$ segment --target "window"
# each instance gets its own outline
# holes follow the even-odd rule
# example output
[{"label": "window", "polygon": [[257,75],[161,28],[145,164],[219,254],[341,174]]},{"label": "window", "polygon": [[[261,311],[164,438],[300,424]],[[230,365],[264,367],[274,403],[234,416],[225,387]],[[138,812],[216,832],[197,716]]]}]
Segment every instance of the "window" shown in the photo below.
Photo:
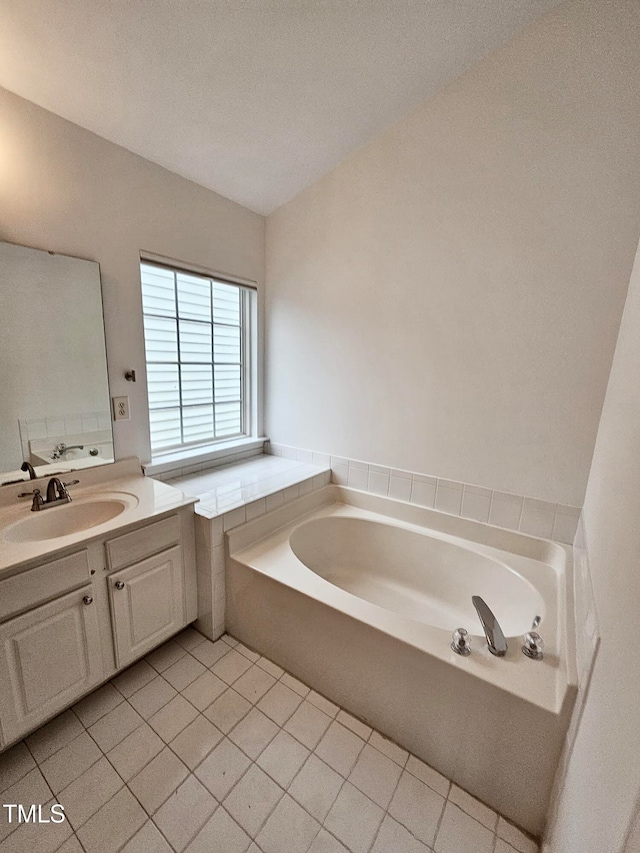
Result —
[{"label": "window", "polygon": [[242,286],[206,276],[144,261],[141,265],[141,279],[152,457],[181,448],[191,448],[246,435],[250,432],[248,404],[249,358],[250,291]]}]

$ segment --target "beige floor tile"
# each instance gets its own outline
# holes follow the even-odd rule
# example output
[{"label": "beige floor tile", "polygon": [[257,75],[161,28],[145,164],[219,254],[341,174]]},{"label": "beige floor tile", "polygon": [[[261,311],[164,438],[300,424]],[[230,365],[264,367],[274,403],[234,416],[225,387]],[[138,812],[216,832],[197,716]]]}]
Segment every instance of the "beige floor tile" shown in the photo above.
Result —
[{"label": "beige floor tile", "polygon": [[57,794],[65,788],[103,756],[102,752],[87,732],[84,732],[41,764],[40,769],[53,793]]},{"label": "beige floor tile", "polygon": [[[493,832],[496,830],[498,818],[497,813],[466,792],[455,785],[451,785],[451,789],[449,793],[449,801],[456,805],[469,815]],[[407,770],[412,771],[410,766],[412,755],[407,766]]]},{"label": "beige floor tile", "polygon": [[273,676],[274,678],[278,679],[284,674],[284,670],[276,664],[264,657],[261,657],[256,663],[267,672]]},{"label": "beige floor tile", "polygon": [[242,828],[253,838],[255,837],[283,795],[283,790],[254,763],[223,802],[224,807]]},{"label": "beige floor tile", "polygon": [[275,737],[258,758],[256,763],[284,789],[288,787],[310,754],[309,750],[301,744],[287,732],[280,730]]},{"label": "beige floor tile", "polygon": [[106,683],[85,697],[72,708],[84,726],[88,728],[123,701],[122,694],[110,683]]},{"label": "beige floor tile", "polygon": [[226,684],[211,672],[207,669],[204,673],[182,690],[182,695],[200,711],[204,711],[208,707],[223,693],[228,689]]},{"label": "beige floor tile", "polygon": [[385,816],[372,849],[371,853],[430,853],[430,849],[416,838],[403,826],[388,815]]},{"label": "beige floor tile", "polygon": [[243,752],[225,737],[202,763],[195,769],[195,774],[219,802],[223,800],[250,766],[251,762]]},{"label": "beige floor tile", "polygon": [[304,698],[309,694],[310,690],[305,684],[288,673],[285,672],[280,679],[284,684]]},{"label": "beige floor tile", "polygon": [[520,830],[500,816],[498,821],[497,832],[498,837],[503,839],[520,853],[537,853],[538,845]]},{"label": "beige floor tile", "polygon": [[[349,853],[346,847],[331,835],[324,829],[321,830],[309,849],[308,853]],[[388,851],[388,853],[401,853],[400,849],[392,851]]]},{"label": "beige floor tile", "polygon": [[[57,853],[83,853],[82,847],[76,835],[72,834],[57,850]],[[29,848],[33,853],[34,853],[33,848]]]},{"label": "beige floor tile", "polygon": [[143,724],[144,720],[126,700],[96,722],[88,731],[91,736],[105,753],[112,749],[132,732]]},{"label": "beige floor tile", "polygon": [[402,769],[390,759],[367,744],[359,755],[355,765],[349,776],[350,782],[383,809],[387,809],[397,785]]},{"label": "beige floor tile", "polygon": [[[25,823],[18,825],[14,831],[0,843],[0,849],[5,853],[52,853],[59,849],[61,844],[72,835],[72,829],[67,820],[60,823],[41,824],[37,823]],[[50,809],[55,801],[42,802],[42,816],[50,815]]]},{"label": "beige floor tile", "polygon": [[224,693],[215,700],[203,713],[216,727],[226,734],[232,730],[237,724],[248,712],[251,708],[251,704],[243,697],[232,689],[227,689]]},{"label": "beige floor tile", "polygon": [[168,703],[177,693],[173,687],[161,676],[156,676],[156,678],[148,683],[129,698],[130,703],[143,718],[148,720],[154,714]]},{"label": "beige floor tile", "polygon": [[283,726],[296,710],[303,700],[301,696],[278,680],[273,686],[260,700],[257,705],[260,710],[280,726]]},{"label": "beige floor tile", "polygon": [[107,757],[123,780],[127,782],[135,776],[157,755],[161,752],[165,745],[161,738],[154,732],[148,724],[144,724],[136,729],[111,750],[107,753]]},{"label": "beige floor tile", "polygon": [[172,849],[159,830],[151,820],[148,820],[142,827],[124,847],[120,853],[173,853]]},{"label": "beige floor tile", "polygon": [[192,721],[198,716],[198,711],[182,695],[176,695],[170,702],[149,718],[148,723],[165,742],[169,742]]},{"label": "beige floor tile", "polygon": [[169,743],[170,747],[192,771],[198,766],[223,738],[223,734],[203,715],[199,715]]},{"label": "beige floor tile", "polygon": [[221,640],[214,643],[206,639],[204,643],[191,650],[191,654],[206,667],[211,668],[214,664],[228,653],[230,647]]},{"label": "beige floor tile", "polygon": [[307,696],[307,700],[326,713],[329,717],[335,718],[339,711],[339,707],[320,694],[312,690]]},{"label": "beige floor tile", "polygon": [[276,683],[276,679],[261,668],[255,664],[234,683],[234,689],[253,704],[257,703],[272,686]]},{"label": "beige floor tile", "polygon": [[242,654],[253,663],[260,659],[260,654],[250,649],[243,644],[239,642],[234,646],[235,650]]},{"label": "beige floor tile", "polygon": [[20,742],[0,756],[0,793],[26,775],[32,769],[36,766],[35,761],[24,742]]},{"label": "beige floor tile", "polygon": [[245,853],[251,843],[251,839],[226,811],[223,807],[219,807],[187,849],[187,853]]},{"label": "beige floor tile", "polygon": [[494,849],[494,853],[519,853],[516,849],[500,838],[496,838],[496,845]]},{"label": "beige floor tile", "polygon": [[229,738],[249,756],[254,761],[279,731],[278,726],[254,706],[249,712],[234,728],[229,734]]},{"label": "beige floor tile", "polygon": [[[30,808],[31,804],[45,804],[51,799],[51,791],[39,768],[34,767],[12,785],[6,789],[2,796],[2,803],[21,805]],[[15,809],[11,811],[3,808],[0,812],[0,841],[8,836],[17,829],[17,817]]]},{"label": "beige floor tile", "polygon": [[220,639],[227,644],[232,648],[238,645],[239,641],[230,635],[225,633]]},{"label": "beige floor tile", "polygon": [[173,640],[170,640],[150,653],[146,657],[147,662],[157,671],[161,673],[187,653],[186,650]]},{"label": "beige floor tile", "polygon": [[252,663],[243,655],[231,648],[225,656],[221,658],[211,667],[211,671],[226,683],[231,685],[252,666]]},{"label": "beige floor tile", "polygon": [[155,814],[153,820],[174,849],[180,853],[195,836],[218,806],[217,802],[195,776],[190,775],[168,799]]},{"label": "beige floor tile", "polygon": [[306,853],[309,847],[321,828],[320,824],[305,811],[286,793],[268,819],[256,838],[256,842],[264,853]]},{"label": "beige floor tile", "polygon": [[122,695],[127,699],[151,681],[157,677],[157,672],[148,664],[146,660],[141,660],[131,666],[113,678],[111,682]]},{"label": "beige floor tile", "polygon": [[96,812],[112,798],[123,785],[122,780],[104,756],[80,776],[59,794],[59,802],[64,806],[66,815],[72,826],[76,831]]},{"label": "beige floor tile", "polygon": [[341,709],[337,715],[336,720],[366,741],[372,735],[372,728],[361,721],[352,715]]},{"label": "beige floor tile", "polygon": [[369,739],[370,744],[403,768],[407,762],[409,753],[392,741],[384,737],[374,729]]},{"label": "beige floor tile", "polygon": [[405,768],[410,773],[423,782],[442,796],[446,797],[449,793],[450,782],[447,778],[413,755],[409,755]]},{"label": "beige floor tile", "polygon": [[188,776],[189,772],[186,766],[169,748],[165,748],[134,777],[129,783],[129,787],[149,815],[153,815],[157,810]]},{"label": "beige floor tile", "polygon": [[446,800],[416,778],[404,770],[389,807],[389,814],[406,827],[411,833],[428,846],[432,846]]},{"label": "beige floor tile", "polygon": [[188,651],[189,651],[206,641],[206,637],[202,634],[192,627],[188,627],[181,632],[181,633],[174,637],[175,642],[176,642]]},{"label": "beige floor tile", "polygon": [[163,672],[163,676],[176,690],[181,691],[197,678],[207,671],[205,666],[193,656],[186,654]]},{"label": "beige floor tile", "polygon": [[27,737],[26,743],[37,762],[41,762],[82,733],[83,726],[72,710],[67,710],[39,729],[33,734]]},{"label": "beige floor tile", "polygon": [[365,744],[361,738],[334,720],[315,749],[316,754],[326,763],[343,776],[348,776]]},{"label": "beige floor tile", "polygon": [[437,834],[434,849],[437,853],[492,853],[494,846],[495,835],[491,831],[450,802],[448,801]]},{"label": "beige floor tile", "polygon": [[131,838],[135,835],[145,822],[147,817],[143,809],[130,791],[125,786],[86,822],[77,832],[79,838],[86,853],[116,853]]},{"label": "beige floor tile", "polygon": [[332,833],[354,853],[367,853],[377,833],[385,812],[347,781],[342,788],[325,821],[325,827]]},{"label": "beige floor tile", "polygon": [[323,822],[335,801],[344,782],[343,778],[334,770],[319,759],[315,754],[311,754],[289,788],[289,794],[297,801],[313,816],[319,821]]},{"label": "beige floor tile", "polygon": [[315,748],[331,722],[331,718],[309,702],[304,701],[297,709],[284,726],[285,729],[309,749]]}]

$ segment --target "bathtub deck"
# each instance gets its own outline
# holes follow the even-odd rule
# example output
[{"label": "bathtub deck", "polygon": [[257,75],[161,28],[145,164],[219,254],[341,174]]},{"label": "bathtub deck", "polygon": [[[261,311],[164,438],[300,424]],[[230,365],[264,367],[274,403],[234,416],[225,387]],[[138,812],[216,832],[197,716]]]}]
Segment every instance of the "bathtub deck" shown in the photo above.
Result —
[{"label": "bathtub deck", "polygon": [[191,627],[4,754],[0,754],[0,790],[4,802],[59,802],[67,809],[68,823],[37,826],[7,826],[4,809],[0,818],[0,853],[38,849],[108,853],[112,851],[187,851],[191,853],[475,853],[536,853],[537,845],[503,818],[449,782],[446,778],[271,663],[227,636],[213,644]]}]

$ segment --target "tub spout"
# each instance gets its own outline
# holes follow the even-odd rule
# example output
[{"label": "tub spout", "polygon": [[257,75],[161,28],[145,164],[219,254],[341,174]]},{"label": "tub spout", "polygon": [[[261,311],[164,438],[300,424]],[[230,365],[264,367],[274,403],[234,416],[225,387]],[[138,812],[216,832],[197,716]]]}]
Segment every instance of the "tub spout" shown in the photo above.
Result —
[{"label": "tub spout", "polygon": [[495,616],[483,599],[479,596],[472,596],[472,602],[477,612],[485,634],[489,650],[494,656],[505,656],[508,646],[502,630]]}]

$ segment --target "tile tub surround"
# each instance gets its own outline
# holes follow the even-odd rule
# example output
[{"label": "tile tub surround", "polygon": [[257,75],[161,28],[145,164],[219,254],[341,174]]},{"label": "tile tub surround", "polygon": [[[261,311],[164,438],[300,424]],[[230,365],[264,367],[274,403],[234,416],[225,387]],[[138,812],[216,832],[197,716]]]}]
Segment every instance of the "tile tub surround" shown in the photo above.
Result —
[{"label": "tile tub surround", "polygon": [[214,644],[189,628],[0,757],[0,792],[3,802],[61,802],[69,819],[63,823],[38,826],[6,824],[5,809],[0,812],[0,852],[15,853],[31,850],[141,853],[380,853],[537,853],[535,841],[444,777],[265,658],[226,635]]},{"label": "tile tub surround", "polygon": [[378,465],[343,457],[266,442],[264,452],[285,458],[331,467],[332,483],[346,486],[482,522],[571,545],[574,540],[581,508],[539,500],[531,497],[502,492],[479,486]]},{"label": "tile tub surround", "polygon": [[200,498],[195,507],[196,559],[198,574],[198,628],[210,639],[216,639],[225,631],[225,573],[224,532],[328,484],[330,476],[329,467],[265,455],[254,456],[226,466],[194,472],[166,481],[189,495]]}]

